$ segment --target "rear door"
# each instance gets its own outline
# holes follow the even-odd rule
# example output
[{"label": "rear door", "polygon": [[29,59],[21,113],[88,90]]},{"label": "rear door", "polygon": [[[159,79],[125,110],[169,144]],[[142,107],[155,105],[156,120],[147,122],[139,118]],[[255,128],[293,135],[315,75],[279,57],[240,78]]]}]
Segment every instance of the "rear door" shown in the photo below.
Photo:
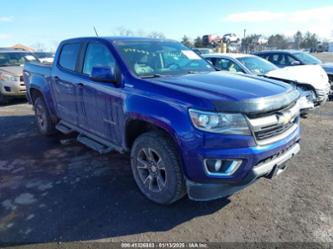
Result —
[{"label": "rear door", "polygon": [[78,103],[79,127],[110,142],[117,145],[121,144],[121,135],[123,132],[124,121],[123,112],[123,99],[122,88],[118,87],[113,83],[98,82],[90,79],[93,67],[116,67],[116,63],[115,59],[107,46],[99,42],[91,42],[87,44],[82,67],[81,81],[78,85],[78,89],[77,91],[79,99]]},{"label": "rear door", "polygon": [[77,126],[78,120],[78,116],[76,99],[77,64],[79,54],[80,54],[81,43],[77,42],[73,43],[65,44],[62,46],[57,65],[57,71],[53,78],[51,86],[58,116],[63,120]]}]

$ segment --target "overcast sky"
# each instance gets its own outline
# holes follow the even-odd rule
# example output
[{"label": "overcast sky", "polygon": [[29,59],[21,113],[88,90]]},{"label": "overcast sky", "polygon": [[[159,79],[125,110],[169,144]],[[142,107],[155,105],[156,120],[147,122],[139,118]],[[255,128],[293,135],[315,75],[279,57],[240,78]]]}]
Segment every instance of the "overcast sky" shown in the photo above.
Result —
[{"label": "overcast sky", "polygon": [[30,45],[41,43],[53,48],[60,40],[72,37],[94,35],[93,26],[97,28],[100,35],[115,35],[119,26],[132,30],[141,34],[155,31],[164,33],[166,37],[179,40],[185,34],[193,38],[199,35],[214,33],[221,35],[232,32],[242,36],[243,30],[247,29],[247,34],[256,33],[267,35],[275,33],[281,33],[292,36],[297,30],[315,32],[322,38],[332,39],[333,31],[333,0],[284,0],[264,1],[254,0],[248,1],[230,0],[226,1],[220,0],[99,0],[92,1],[36,0],[17,1],[12,0],[1,0],[0,7],[0,46],[7,46],[19,43]]}]

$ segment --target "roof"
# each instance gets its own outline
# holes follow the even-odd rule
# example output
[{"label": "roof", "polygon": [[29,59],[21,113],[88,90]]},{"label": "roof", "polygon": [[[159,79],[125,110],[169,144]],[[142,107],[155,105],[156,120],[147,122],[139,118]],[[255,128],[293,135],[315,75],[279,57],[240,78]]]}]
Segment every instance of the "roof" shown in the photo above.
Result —
[{"label": "roof", "polygon": [[0,53],[32,53],[29,51],[21,50],[17,49],[7,48],[0,48]]},{"label": "roof", "polygon": [[16,49],[21,49],[26,51],[33,52],[34,50],[34,49],[25,45],[21,44],[16,44],[12,46],[11,47],[11,48]]},{"label": "roof", "polygon": [[273,53],[292,53],[301,52],[303,51],[295,50],[289,49],[291,50],[267,50],[258,52],[254,52],[254,54],[258,54]]},{"label": "roof", "polygon": [[168,39],[164,39],[145,37],[126,36],[101,36],[95,37],[97,36],[93,36],[91,37],[80,37],[68,39],[67,39],[62,42],[70,42],[88,40],[105,40],[110,42],[117,41],[173,41],[175,40]]},{"label": "roof", "polygon": [[206,54],[202,56],[205,57],[213,57],[217,58],[222,57],[229,57],[237,59],[237,58],[244,57],[253,57],[255,56],[250,54],[234,53],[212,53],[210,54]]}]

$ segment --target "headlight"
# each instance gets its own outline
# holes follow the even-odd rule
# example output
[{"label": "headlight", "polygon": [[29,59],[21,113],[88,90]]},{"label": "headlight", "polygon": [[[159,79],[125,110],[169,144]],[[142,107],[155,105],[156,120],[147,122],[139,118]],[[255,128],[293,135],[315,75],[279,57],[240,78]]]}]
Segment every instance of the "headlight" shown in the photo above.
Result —
[{"label": "headlight", "polygon": [[209,132],[227,134],[251,135],[249,128],[244,116],[241,114],[231,114],[225,113],[205,112],[197,110],[191,109],[190,108],[189,113],[193,124],[197,129]]},{"label": "headlight", "polygon": [[19,81],[19,77],[14,76],[10,74],[4,72],[0,72],[0,80],[5,81],[14,82]]}]

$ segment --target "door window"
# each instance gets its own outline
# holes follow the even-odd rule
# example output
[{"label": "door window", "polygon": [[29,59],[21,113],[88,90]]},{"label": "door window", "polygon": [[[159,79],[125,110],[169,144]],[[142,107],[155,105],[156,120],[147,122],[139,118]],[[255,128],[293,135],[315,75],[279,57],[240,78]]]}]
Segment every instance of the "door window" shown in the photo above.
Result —
[{"label": "door window", "polygon": [[284,54],[280,54],[281,53],[277,54],[272,54],[269,59],[269,61],[276,65],[283,66],[284,66],[288,65],[286,59],[285,55]]},{"label": "door window", "polygon": [[108,48],[105,45],[97,43],[90,43],[87,48],[83,67],[83,73],[90,76],[92,72],[93,67],[103,67],[114,68],[115,66],[115,60]]},{"label": "door window", "polygon": [[286,65],[293,65],[291,64],[297,61],[297,60],[292,57],[293,56],[287,55],[286,56]]},{"label": "door window", "polygon": [[80,50],[80,43],[72,43],[70,44],[65,44],[62,48],[59,61],[60,66],[66,69],[73,71],[75,71],[77,60]]}]

